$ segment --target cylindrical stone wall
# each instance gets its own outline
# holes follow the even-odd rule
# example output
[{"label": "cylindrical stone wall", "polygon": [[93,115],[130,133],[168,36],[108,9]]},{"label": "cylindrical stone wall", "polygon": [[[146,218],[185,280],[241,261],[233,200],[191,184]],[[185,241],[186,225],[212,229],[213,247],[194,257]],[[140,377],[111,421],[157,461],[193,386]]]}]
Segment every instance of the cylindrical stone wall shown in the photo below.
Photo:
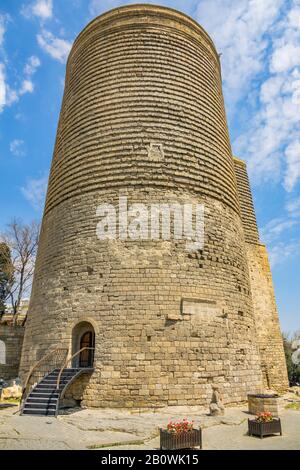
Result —
[{"label": "cylindrical stone wall", "polygon": [[[147,5],[134,5],[113,10],[97,18],[86,27],[74,43],[67,65],[66,83],[53,158],[22,356],[23,374],[48,349],[60,343],[71,347],[73,327],[80,322],[91,322],[95,331],[95,372],[80,390],[86,406],[119,406],[134,407],[209,403],[214,382],[221,385],[225,403],[246,400],[247,393],[259,391],[261,386],[260,358],[257,348],[243,230],[223,101],[219,59],[211,39],[199,25],[188,17],[171,9]],[[128,203],[200,203],[205,205],[205,239],[203,249],[192,252],[185,250],[185,240],[98,240],[96,234],[97,206],[102,203],[118,204],[119,194],[128,196]]]}]

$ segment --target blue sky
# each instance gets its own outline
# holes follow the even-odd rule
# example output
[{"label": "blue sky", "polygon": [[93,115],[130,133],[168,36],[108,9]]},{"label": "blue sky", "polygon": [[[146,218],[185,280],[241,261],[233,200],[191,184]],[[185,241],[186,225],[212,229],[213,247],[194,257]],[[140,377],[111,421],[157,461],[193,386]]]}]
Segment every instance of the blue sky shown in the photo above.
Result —
[{"label": "blue sky", "polygon": [[[282,327],[286,331],[300,329],[300,281],[300,239],[299,235],[300,207],[300,0],[196,0],[151,2],[182,10],[198,21],[211,35],[221,56],[224,94],[233,152],[247,161],[262,241],[268,245]],[[0,0],[0,231],[14,215],[28,221],[41,216],[63,90],[66,59],[74,38],[89,21],[99,14],[114,7],[137,2],[108,0]]]}]

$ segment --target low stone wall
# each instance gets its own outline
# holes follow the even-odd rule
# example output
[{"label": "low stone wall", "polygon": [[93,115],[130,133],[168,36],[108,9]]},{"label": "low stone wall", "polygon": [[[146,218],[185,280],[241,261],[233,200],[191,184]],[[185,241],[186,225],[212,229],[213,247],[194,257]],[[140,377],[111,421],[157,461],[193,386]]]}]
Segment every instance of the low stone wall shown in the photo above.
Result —
[{"label": "low stone wall", "polygon": [[24,327],[20,326],[16,326],[6,325],[0,324],[0,379],[9,380],[18,377],[19,370],[19,366],[21,355],[24,333]]},{"label": "low stone wall", "polygon": [[248,395],[248,409],[249,413],[254,414],[267,411],[272,413],[274,417],[278,417],[279,413],[278,404],[278,398],[280,398],[276,395],[272,396],[262,395]]}]

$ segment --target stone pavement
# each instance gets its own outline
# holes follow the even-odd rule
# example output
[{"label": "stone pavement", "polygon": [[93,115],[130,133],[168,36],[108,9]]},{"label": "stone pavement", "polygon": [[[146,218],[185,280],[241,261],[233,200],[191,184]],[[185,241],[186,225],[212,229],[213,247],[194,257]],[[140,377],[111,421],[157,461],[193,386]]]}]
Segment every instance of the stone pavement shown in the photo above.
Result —
[{"label": "stone pavement", "polygon": [[[262,440],[256,437],[249,437],[247,434],[247,422],[248,416],[239,424],[232,424],[211,426],[203,430],[203,449],[206,450],[300,450],[300,412],[285,411],[281,415],[283,430],[283,436],[278,436],[266,437]],[[159,449],[159,438],[157,437],[146,442],[142,445],[121,445],[114,447],[105,447],[102,449],[128,450],[137,449]]]},{"label": "stone pavement", "polygon": [[158,429],[165,426],[170,419],[178,419],[186,417],[195,420],[195,426],[200,424],[204,428],[203,437],[204,449],[300,449],[300,411],[282,409],[280,414],[283,422],[283,437],[267,437],[262,440],[247,436],[247,420],[249,416],[245,407],[228,408],[224,417],[213,417],[207,416],[207,411],[197,407],[169,407],[154,411],[138,412],[123,410],[101,409],[89,409],[79,410],[68,414],[60,415],[57,419],[51,418],[13,415],[17,408],[9,408],[0,410],[0,449],[102,449],[157,449],[159,446]]}]

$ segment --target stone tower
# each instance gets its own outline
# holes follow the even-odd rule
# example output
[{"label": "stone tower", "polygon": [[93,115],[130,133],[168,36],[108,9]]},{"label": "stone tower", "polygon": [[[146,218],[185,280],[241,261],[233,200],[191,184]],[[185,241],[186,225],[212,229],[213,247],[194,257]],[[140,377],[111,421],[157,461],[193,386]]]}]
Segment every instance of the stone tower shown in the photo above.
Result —
[{"label": "stone tower", "polygon": [[286,365],[275,297],[271,274],[266,247],[260,242],[247,172],[246,165],[242,160],[234,157],[235,170],[243,224],[245,237],[248,264],[250,273],[250,281],[257,336],[257,342],[261,356],[261,365],[263,377],[263,384],[264,388],[271,388],[281,393],[288,388],[288,382]]},{"label": "stone tower", "polygon": [[[65,89],[51,169],[30,306],[23,348],[21,369],[22,375],[48,350],[61,344],[75,351],[88,341],[95,346],[94,373],[71,386],[68,394],[90,406],[141,407],[145,406],[206,404],[210,401],[213,384],[220,384],[225,404],[245,400],[247,392],[261,391],[263,386],[261,356],[267,370],[269,360],[275,372],[269,375],[269,386],[285,385],[286,375],[278,332],[278,322],[269,271],[261,266],[266,260],[265,251],[258,242],[254,212],[248,211],[247,189],[243,192],[246,168],[232,158],[223,100],[219,58],[213,43],[201,26],[187,16],[172,9],[149,5],[132,5],[113,10],[98,17],[86,27],[75,41],[68,60]],[[184,240],[123,239],[99,240],[95,234],[99,218],[97,207],[101,204],[118,205],[120,194],[131,203],[156,204],[161,203],[204,204],[205,235],[203,248],[192,252],[186,250]],[[259,302],[251,291],[265,274],[264,296],[272,299],[266,311],[259,309],[259,324],[268,313],[271,327],[276,331],[276,349],[268,348],[264,335],[257,336],[255,309]]]}]

